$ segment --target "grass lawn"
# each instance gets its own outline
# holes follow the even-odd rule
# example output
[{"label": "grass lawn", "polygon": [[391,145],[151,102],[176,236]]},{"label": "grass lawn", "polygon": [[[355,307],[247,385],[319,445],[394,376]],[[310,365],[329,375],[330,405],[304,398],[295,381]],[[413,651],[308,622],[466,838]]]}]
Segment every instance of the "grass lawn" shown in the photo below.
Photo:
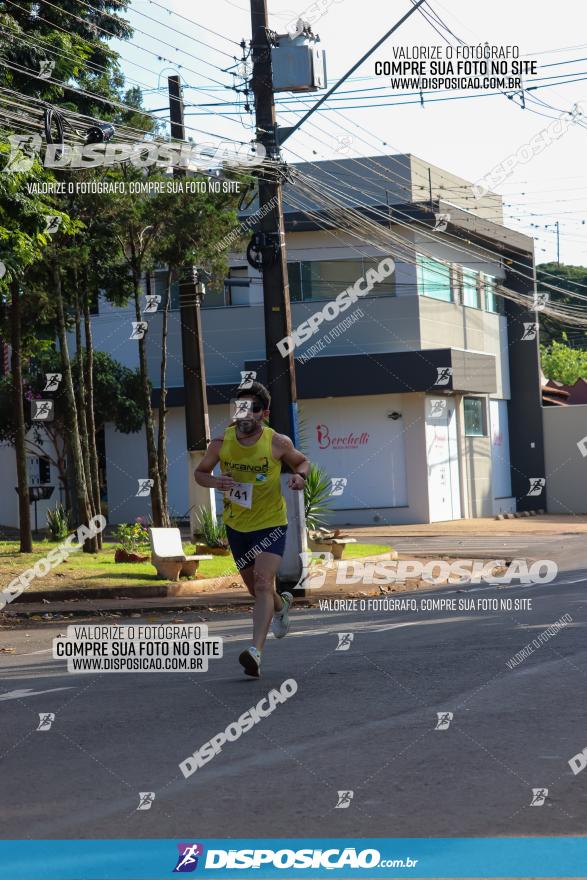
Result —
[{"label": "grass lawn", "polygon": [[[164,579],[159,578],[150,562],[136,563],[118,563],[114,562],[115,544],[106,544],[103,550],[96,555],[86,554],[81,551],[75,552],[45,576],[32,580],[30,588],[36,592],[53,590],[126,587],[165,583]],[[19,554],[17,542],[0,542],[0,589],[4,588],[16,577],[58,545],[52,542],[36,542],[32,554]],[[207,578],[238,574],[231,556],[216,556],[202,562],[198,570],[198,577]],[[357,543],[346,547],[345,558],[366,556],[384,552],[386,547]],[[192,553],[196,550],[192,545],[184,544],[186,553]]]},{"label": "grass lawn", "polygon": [[374,556],[382,554],[389,551],[391,548],[384,545],[367,544],[357,543],[355,544],[350,544],[346,546],[343,555],[343,559],[358,558],[369,556]]}]

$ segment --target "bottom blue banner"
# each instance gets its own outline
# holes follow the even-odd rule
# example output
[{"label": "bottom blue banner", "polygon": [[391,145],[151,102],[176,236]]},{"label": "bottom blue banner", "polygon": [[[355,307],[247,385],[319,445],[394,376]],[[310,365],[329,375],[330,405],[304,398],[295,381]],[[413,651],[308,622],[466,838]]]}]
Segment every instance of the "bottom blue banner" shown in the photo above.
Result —
[{"label": "bottom blue banner", "polygon": [[40,840],[0,841],[0,880],[162,880],[184,874],[221,878],[257,878],[327,877],[398,878],[546,878],[587,877],[587,838],[581,837],[545,838],[469,838],[275,839],[91,840]]}]

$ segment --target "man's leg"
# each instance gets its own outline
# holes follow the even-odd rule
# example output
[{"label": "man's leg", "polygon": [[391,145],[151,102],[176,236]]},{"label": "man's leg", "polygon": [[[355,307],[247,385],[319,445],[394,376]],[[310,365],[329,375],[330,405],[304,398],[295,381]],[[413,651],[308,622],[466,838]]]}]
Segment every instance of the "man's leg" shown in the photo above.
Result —
[{"label": "man's leg", "polygon": [[254,565],[252,564],[244,568],[240,569],[239,573],[247,588],[251,596],[255,597],[254,584]]},{"label": "man's leg", "polygon": [[256,557],[254,568],[254,587],[255,603],[253,613],[253,643],[260,653],[263,649],[274,611],[279,612],[284,604],[275,591],[275,578],[282,560],[280,555],[264,552]]},{"label": "man's leg", "polygon": [[[251,596],[255,597],[255,571],[254,564],[240,570],[240,575]],[[277,592],[274,590],[273,594],[274,606],[274,612],[280,612],[283,608],[283,602]]]}]

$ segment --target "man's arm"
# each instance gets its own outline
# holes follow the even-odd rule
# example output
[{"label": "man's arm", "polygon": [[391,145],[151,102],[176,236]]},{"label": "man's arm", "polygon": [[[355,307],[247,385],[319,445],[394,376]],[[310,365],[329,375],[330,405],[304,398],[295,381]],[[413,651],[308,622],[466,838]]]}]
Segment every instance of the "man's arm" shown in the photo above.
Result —
[{"label": "man's arm", "polygon": [[303,489],[311,464],[309,460],[305,455],[295,448],[290,438],[285,435],[275,433],[274,438],[276,448],[274,457],[280,460],[289,466],[293,473],[291,478],[288,483],[289,487],[293,489]]},{"label": "man's arm", "polygon": [[194,474],[196,483],[204,487],[218,489],[226,491],[233,487],[235,483],[231,476],[223,475],[219,477],[213,477],[212,472],[220,460],[220,450],[222,443],[222,439],[215,438],[210,443],[200,463],[196,469]]}]

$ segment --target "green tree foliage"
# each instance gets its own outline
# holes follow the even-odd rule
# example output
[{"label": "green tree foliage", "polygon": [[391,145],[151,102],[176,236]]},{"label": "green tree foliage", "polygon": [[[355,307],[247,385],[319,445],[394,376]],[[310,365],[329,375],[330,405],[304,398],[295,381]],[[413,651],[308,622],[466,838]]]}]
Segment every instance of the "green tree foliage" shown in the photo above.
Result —
[{"label": "green tree foliage", "polygon": [[[90,5],[71,0],[57,2],[26,0],[18,3],[0,2],[0,45],[3,63],[0,69],[0,86],[12,116],[0,117],[0,134],[5,138],[15,133],[34,135],[39,143],[44,133],[41,110],[50,108],[63,117],[65,143],[82,139],[93,118],[152,132],[156,125],[142,110],[141,92],[135,88],[126,90],[117,52],[108,44],[114,37],[123,40],[132,36],[132,28],[124,16],[128,0],[98,0]],[[77,218],[75,224],[64,221],[41,261],[31,260],[22,275],[18,295],[6,298],[7,321],[18,330],[18,346],[13,348],[15,399],[20,395],[15,388],[22,386],[21,369],[23,358],[52,343],[56,335],[60,338],[61,369],[69,405],[64,414],[69,422],[68,440],[76,477],[75,496],[84,510],[76,511],[80,522],[99,510],[99,487],[93,399],[93,357],[90,322],[90,302],[95,302],[100,285],[121,288],[117,294],[123,300],[125,281],[114,277],[120,268],[109,261],[112,245],[84,223],[93,213],[79,211],[74,199],[68,198],[58,205],[54,198],[51,213]],[[85,365],[79,372],[75,394],[72,385],[67,333],[73,320],[78,358],[82,352],[82,324],[85,328]],[[25,484],[24,416],[20,419],[17,459]],[[57,170],[42,173],[44,181],[67,179],[71,172]],[[100,175],[99,171],[78,173],[77,178]],[[7,251],[14,252],[13,242],[7,242]]]},{"label": "green tree foliage", "polygon": [[[587,295],[587,267],[550,263],[546,263],[536,266],[537,284],[538,291],[546,293],[553,303],[571,304],[576,308],[582,308],[587,320],[587,301],[583,303],[571,297],[550,289],[547,285],[563,288],[571,293],[579,294],[583,297]],[[547,315],[540,314],[540,338],[542,343],[547,346],[555,340],[562,341],[563,335],[573,347],[582,348],[587,348],[587,328],[567,325],[562,325],[560,321],[554,320]]]},{"label": "green tree foliage", "polygon": [[[46,229],[46,216],[51,210],[43,201],[29,194],[28,185],[31,180],[42,181],[46,175],[36,161],[29,172],[0,173],[0,266],[1,270],[0,291],[2,306],[0,313],[0,331],[5,339],[11,339],[11,405],[15,424],[14,437],[19,507],[20,552],[30,552],[32,548],[26,453],[26,431],[22,373],[24,354],[38,346],[37,337],[30,330],[30,325],[26,318],[26,300],[23,294],[23,285],[27,272],[39,265],[50,242]],[[0,150],[2,161],[9,148],[2,143]]]},{"label": "green tree foliage", "polygon": [[[33,0],[23,0],[17,3],[0,2],[1,43],[3,58],[7,66],[0,67],[0,85],[26,95],[66,107],[88,116],[113,120],[121,118],[121,109],[91,96],[90,92],[117,101],[123,101],[124,78],[118,60],[118,54],[107,45],[112,36],[124,40],[132,36],[133,31],[128,21],[122,17],[129,4],[126,0],[98,0],[90,7],[73,0],[61,0],[57,3],[40,3]],[[40,77],[41,65],[51,62],[54,66],[49,76]]]},{"label": "green tree foliage", "polygon": [[167,268],[167,285],[161,311],[162,316],[159,413],[158,420],[157,458],[163,508],[168,509],[166,436],[167,352],[168,325],[172,283],[180,280],[185,267],[197,266],[199,271],[204,267],[207,271],[206,277],[214,285],[221,286],[227,268],[226,254],[216,246],[236,225],[238,219],[236,211],[238,195],[230,192],[210,192],[206,178],[200,178],[198,182],[205,186],[204,191],[194,193],[186,191],[163,193],[147,201],[147,209],[154,230],[159,223],[159,234],[153,239],[153,258],[155,263]]},{"label": "green tree foliage", "polygon": [[[578,349],[569,347],[564,341],[560,342],[555,340],[548,346],[541,346],[541,354],[542,370],[548,379],[558,381],[566,385],[572,385],[580,378],[587,378],[587,350]],[[562,338],[566,339],[565,333]]]},{"label": "green tree foliage", "polygon": [[[23,377],[25,405],[26,453],[47,456],[57,469],[67,498],[71,497],[66,468],[66,457],[68,450],[68,433],[65,395],[58,392],[51,395],[54,401],[54,419],[50,422],[31,422],[31,401],[46,396],[43,391],[48,373],[59,373],[61,369],[61,358],[55,348],[42,350],[26,364]],[[96,430],[100,430],[106,422],[113,422],[117,431],[127,434],[138,432],[142,425],[142,410],[138,403],[140,392],[140,378],[139,373],[124,366],[105,353],[97,351],[94,356],[94,407]],[[11,376],[0,378],[0,442],[15,443],[17,426],[12,401]],[[72,374],[75,387],[79,384],[80,363],[77,357],[72,363]]]}]

